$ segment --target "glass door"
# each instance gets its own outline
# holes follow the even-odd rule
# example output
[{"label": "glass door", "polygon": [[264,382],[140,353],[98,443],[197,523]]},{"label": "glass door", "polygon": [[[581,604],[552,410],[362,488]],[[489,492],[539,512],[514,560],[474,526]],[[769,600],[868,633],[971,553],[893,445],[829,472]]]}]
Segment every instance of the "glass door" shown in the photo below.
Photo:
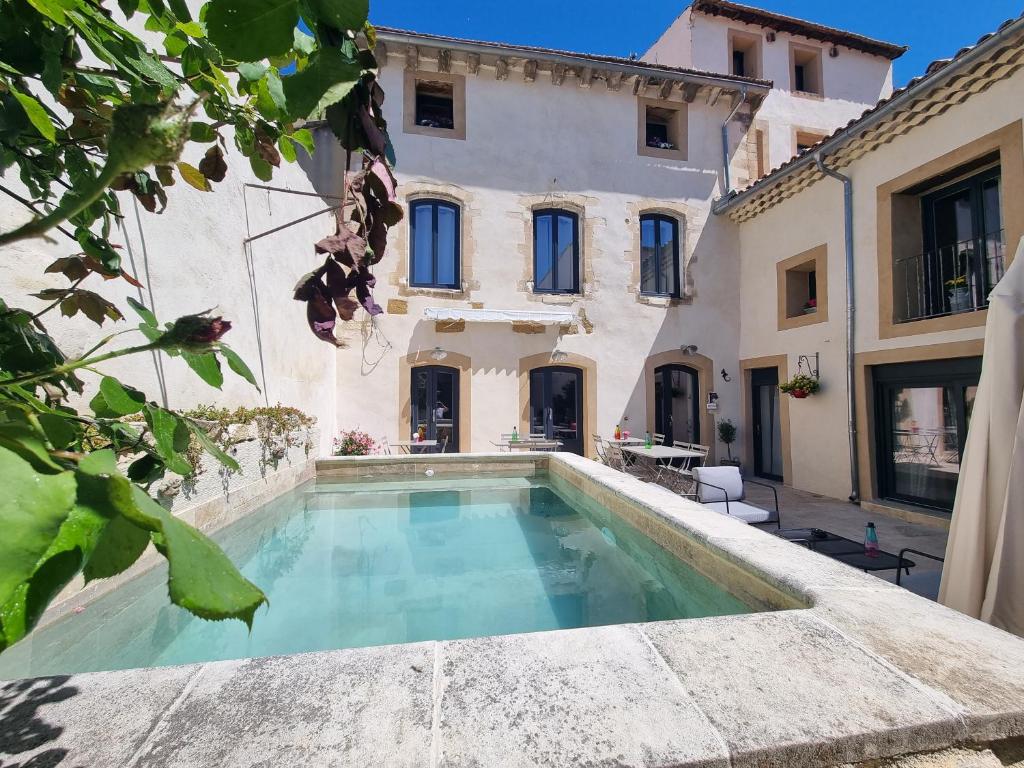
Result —
[{"label": "glass door", "polygon": [[457,369],[444,366],[427,366],[413,369],[411,391],[411,425],[410,434],[418,432],[424,439],[437,441],[436,452],[458,453],[458,411],[459,373]]},{"label": "glass door", "polygon": [[565,367],[545,367],[530,371],[530,434],[544,434],[546,438],[561,441],[564,446],[559,450],[584,455],[583,392],[583,378],[581,369]]},{"label": "glass door", "polygon": [[696,370],[682,365],[667,365],[655,369],[655,432],[664,434],[666,444],[670,445],[674,441],[700,444],[700,398],[698,374]]},{"label": "glass door", "polygon": [[932,362],[879,366],[874,369],[876,408],[876,439],[878,464],[879,492],[882,497],[951,512],[954,502],[962,453],[981,369],[980,357]]},{"label": "glass door", "polygon": [[784,481],[781,433],[779,380],[777,368],[763,368],[751,370],[752,419],[753,427],[754,472],[756,476],[780,482]]}]

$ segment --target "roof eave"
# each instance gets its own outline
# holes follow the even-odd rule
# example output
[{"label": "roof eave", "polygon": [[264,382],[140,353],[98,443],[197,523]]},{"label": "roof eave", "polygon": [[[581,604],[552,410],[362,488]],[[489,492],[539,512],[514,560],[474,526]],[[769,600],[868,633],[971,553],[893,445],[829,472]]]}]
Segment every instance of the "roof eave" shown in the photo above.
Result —
[{"label": "roof eave", "polygon": [[927,92],[956,76],[960,71],[983,59],[1008,38],[1024,30],[1024,14],[1008,23],[976,45],[970,50],[940,69],[927,75],[863,117],[852,122],[848,126],[822,142],[813,149],[791,161],[777,171],[759,180],[745,190],[730,193],[716,200],[711,207],[714,214],[728,213],[767,192],[810,165],[816,165],[816,157],[825,158],[884,120],[892,114],[911,104]]}]

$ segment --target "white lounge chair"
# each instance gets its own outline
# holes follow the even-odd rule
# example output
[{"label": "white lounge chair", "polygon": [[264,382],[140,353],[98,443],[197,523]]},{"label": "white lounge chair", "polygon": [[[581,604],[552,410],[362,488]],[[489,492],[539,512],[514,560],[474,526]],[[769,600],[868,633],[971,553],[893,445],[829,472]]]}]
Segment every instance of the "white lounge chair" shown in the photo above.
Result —
[{"label": "white lounge chair", "polygon": [[[751,480],[744,480],[738,468],[733,466],[721,466],[719,467],[695,467],[691,470],[695,483],[696,498],[699,502],[722,514],[726,514],[753,525],[773,525],[777,528],[781,528],[781,522],[776,489],[769,484]],[[764,509],[745,502],[744,483],[749,483],[767,488],[772,491],[774,500],[774,510]]]}]

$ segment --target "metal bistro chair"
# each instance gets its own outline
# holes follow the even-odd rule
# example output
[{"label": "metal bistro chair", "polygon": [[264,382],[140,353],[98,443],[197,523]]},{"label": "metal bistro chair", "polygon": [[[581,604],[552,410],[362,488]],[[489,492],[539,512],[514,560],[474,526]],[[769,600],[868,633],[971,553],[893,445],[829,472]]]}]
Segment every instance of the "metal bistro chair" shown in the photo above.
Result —
[{"label": "metal bistro chair", "polygon": [[[696,487],[697,501],[717,512],[735,517],[751,525],[773,525],[781,530],[781,519],[776,488],[769,484],[743,478],[738,467],[725,466],[723,467],[695,467],[692,472]],[[747,502],[744,487],[747,483],[767,488],[772,491],[774,502],[774,509],[763,509]]]},{"label": "metal bistro chair", "polygon": [[381,454],[386,455],[392,455],[391,448],[387,437],[383,436],[379,442],[379,446]]},{"label": "metal bistro chair", "polygon": [[508,444],[513,439],[514,435],[513,433],[500,433],[499,442],[505,444],[499,447],[499,452],[510,452],[512,450]]},{"label": "metal bistro chair", "polygon": [[441,454],[446,453],[447,446],[449,442],[449,436],[450,435],[446,434],[441,442],[435,448],[436,452]]},{"label": "metal bistro chair", "polygon": [[[902,575],[903,568],[899,568],[896,573],[896,585],[901,586],[909,591],[933,601],[937,601],[941,580],[942,571],[920,572],[910,573],[908,568],[906,577]],[[910,553],[928,558],[944,564],[944,558],[912,548],[902,548],[898,554],[901,564],[905,554]]]},{"label": "metal bistro chair", "polygon": [[665,434],[655,432],[652,436],[654,445],[665,445]]}]

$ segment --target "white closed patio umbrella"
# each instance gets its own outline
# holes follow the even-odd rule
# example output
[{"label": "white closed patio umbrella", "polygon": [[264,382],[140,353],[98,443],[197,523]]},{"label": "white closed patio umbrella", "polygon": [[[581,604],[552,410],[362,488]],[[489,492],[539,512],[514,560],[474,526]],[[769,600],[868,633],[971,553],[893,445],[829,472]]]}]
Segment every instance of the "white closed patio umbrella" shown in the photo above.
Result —
[{"label": "white closed patio umbrella", "polygon": [[1024,237],[1012,263],[990,296],[984,350],[983,366],[962,461],[939,597],[940,603],[1024,637]]}]

